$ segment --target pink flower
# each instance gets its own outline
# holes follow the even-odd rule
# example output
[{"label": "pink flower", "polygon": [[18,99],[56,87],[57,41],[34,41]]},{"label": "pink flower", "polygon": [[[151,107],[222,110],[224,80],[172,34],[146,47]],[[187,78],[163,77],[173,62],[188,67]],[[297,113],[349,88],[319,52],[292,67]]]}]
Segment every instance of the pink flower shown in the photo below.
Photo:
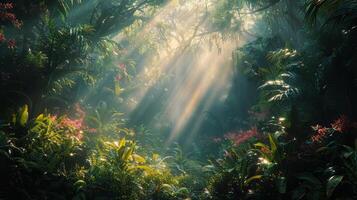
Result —
[{"label": "pink flower", "polygon": [[77,129],[81,129],[83,125],[83,120],[81,119],[71,119],[67,117],[63,118],[65,119],[62,119],[61,123],[62,127],[71,127]]},{"label": "pink flower", "polygon": [[76,112],[77,119],[71,119],[67,117],[66,117],[60,122],[65,126],[69,126],[78,129],[80,129],[84,127],[84,119],[86,115],[85,111],[82,109],[79,103],[76,103],[74,107],[74,109]]}]

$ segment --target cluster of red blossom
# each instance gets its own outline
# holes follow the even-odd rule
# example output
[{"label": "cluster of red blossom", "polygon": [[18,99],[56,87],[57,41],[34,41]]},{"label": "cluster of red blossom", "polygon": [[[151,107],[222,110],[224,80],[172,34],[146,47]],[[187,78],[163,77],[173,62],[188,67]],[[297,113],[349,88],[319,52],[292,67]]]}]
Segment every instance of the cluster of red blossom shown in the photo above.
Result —
[{"label": "cluster of red blossom", "polygon": [[6,39],[4,34],[0,32],[0,43],[5,41],[7,40],[7,44],[8,48],[12,49],[16,47],[16,40],[14,39]]},{"label": "cluster of red blossom", "polygon": [[322,125],[317,125],[313,127],[312,127],[316,132],[311,138],[312,141],[317,143],[322,142],[325,137],[327,137],[327,135],[335,131],[341,133],[348,131],[351,128],[357,128],[357,124],[350,121],[347,116],[343,115],[342,115],[332,123],[331,124],[331,128],[320,126]]},{"label": "cluster of red blossom", "polygon": [[5,10],[9,9],[13,9],[14,5],[13,7],[13,3],[0,3],[0,9],[5,9]]},{"label": "cluster of red blossom", "polygon": [[316,132],[311,138],[313,142],[320,142],[330,133],[330,129],[322,126],[321,125],[317,125],[313,127],[313,128]]},{"label": "cluster of red blossom", "polygon": [[15,14],[8,11],[14,8],[13,3],[0,3],[0,19],[3,21],[7,20],[11,22],[15,27],[20,28],[22,26],[22,22],[18,19],[17,18]]},{"label": "cluster of red blossom", "polygon": [[331,125],[334,130],[341,133],[346,131],[350,129],[351,127],[355,126],[355,123],[351,123],[349,119],[348,120],[347,116],[343,115],[341,117],[334,121]]},{"label": "cluster of red blossom", "polygon": [[[89,128],[89,127],[85,125],[84,121],[86,114],[79,104],[76,104],[75,106],[75,110],[78,118],[74,119],[72,119],[66,116],[60,120],[58,125],[56,126],[61,129],[70,127],[72,129],[71,132],[74,136],[76,139],[81,140],[83,137],[83,130],[90,133],[94,133],[97,132],[97,129],[93,128]],[[51,120],[55,121],[57,118],[57,116],[50,116]]]},{"label": "cluster of red blossom", "polygon": [[254,127],[249,130],[244,131],[234,132],[228,133],[224,135],[224,138],[232,141],[234,145],[238,146],[239,145],[244,142],[258,135],[259,134],[257,129],[258,128]]},{"label": "cluster of red blossom", "polygon": [[[13,3],[0,3],[0,20],[3,21],[10,21],[16,28],[20,28],[22,26],[22,22],[18,19],[17,18],[15,14],[8,11],[14,8]],[[13,39],[9,39],[7,40],[4,34],[0,31],[0,42],[4,42],[7,41],[7,44],[8,48],[12,49],[16,47],[16,41]]]}]

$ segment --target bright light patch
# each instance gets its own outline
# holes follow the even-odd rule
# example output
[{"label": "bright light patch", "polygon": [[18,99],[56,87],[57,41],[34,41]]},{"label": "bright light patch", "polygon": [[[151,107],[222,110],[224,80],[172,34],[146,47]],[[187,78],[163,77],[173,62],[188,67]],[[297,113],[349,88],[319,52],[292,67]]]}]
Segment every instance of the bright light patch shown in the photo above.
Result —
[{"label": "bright light patch", "polygon": [[[206,27],[210,27],[209,21],[204,13],[209,9],[206,5],[215,6],[202,2],[188,1],[181,6],[177,6],[177,2],[172,1],[160,10],[160,11],[150,22],[140,29],[141,31],[135,35],[134,39],[135,43],[132,48],[128,50],[129,53],[135,50],[146,42],[145,37],[153,33],[162,44],[158,44],[158,52],[144,59],[142,70],[138,74],[136,79],[140,80],[144,80],[145,84],[134,91],[130,95],[131,103],[128,104],[128,111],[130,112],[136,109],[148,93],[148,90],[156,84],[162,77],[169,76],[170,82],[173,86],[164,90],[168,97],[167,102],[162,108],[162,118],[169,121],[172,125],[167,144],[175,140],[186,127],[190,121],[195,121],[194,125],[190,131],[190,138],[195,135],[204,119],[204,114],[202,111],[206,111],[216,102],[227,96],[233,72],[231,60],[234,49],[243,44],[246,40],[241,37],[223,41],[217,33],[207,33]],[[216,36],[212,37],[218,46],[214,48],[210,48],[208,36]],[[251,27],[254,22],[253,18],[248,16],[246,26]],[[119,34],[115,39],[118,41],[125,39],[124,34]],[[166,29],[160,29],[160,27],[165,25],[170,27]],[[202,112],[197,114],[198,111]]]}]

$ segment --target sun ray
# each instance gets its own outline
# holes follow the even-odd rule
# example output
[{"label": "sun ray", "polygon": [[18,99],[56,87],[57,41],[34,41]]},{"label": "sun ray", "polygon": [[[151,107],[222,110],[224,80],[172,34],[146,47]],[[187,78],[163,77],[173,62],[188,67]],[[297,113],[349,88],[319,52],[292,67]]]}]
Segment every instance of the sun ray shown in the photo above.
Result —
[{"label": "sun ray", "polygon": [[[129,94],[131,100],[127,105],[126,111],[130,113],[136,111],[136,116],[143,117],[148,117],[146,112],[152,105],[144,100],[150,94],[150,90],[165,76],[170,77],[170,81],[171,87],[165,89],[165,100],[163,106],[156,112],[161,112],[160,119],[168,121],[172,126],[166,144],[168,145],[179,137],[181,132],[185,130],[190,122],[195,121],[190,131],[190,138],[194,137],[204,119],[203,113],[228,93],[229,86],[231,83],[232,67],[232,63],[226,61],[231,59],[232,51],[248,39],[241,37],[239,38],[233,37],[223,40],[213,33],[212,35],[219,46],[215,49],[211,49],[209,43],[209,38],[205,36],[206,32],[205,28],[210,27],[209,21],[204,13],[213,5],[190,1],[183,6],[177,7],[175,1],[170,1],[145,25],[131,39],[134,43],[130,49],[127,49],[127,56],[136,51],[140,46],[145,45],[145,38],[153,35],[157,40],[162,42],[157,47],[157,53],[142,59],[136,79],[144,81],[144,87],[139,87]],[[125,34],[121,33],[116,36],[115,40],[119,42],[127,39]],[[169,26],[168,30],[164,34],[158,27],[163,24]],[[254,19],[247,17],[247,29],[254,24]],[[155,124],[155,118],[153,115],[149,123]],[[197,47],[195,49],[191,48],[193,46]]]}]

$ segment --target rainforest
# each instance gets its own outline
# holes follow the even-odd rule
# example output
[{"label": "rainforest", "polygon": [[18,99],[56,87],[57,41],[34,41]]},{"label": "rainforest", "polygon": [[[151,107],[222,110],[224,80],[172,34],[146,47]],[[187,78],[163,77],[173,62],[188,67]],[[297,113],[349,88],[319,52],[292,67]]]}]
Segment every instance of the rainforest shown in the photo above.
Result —
[{"label": "rainforest", "polygon": [[0,0],[0,199],[11,200],[248,200],[357,200],[357,0]]}]

